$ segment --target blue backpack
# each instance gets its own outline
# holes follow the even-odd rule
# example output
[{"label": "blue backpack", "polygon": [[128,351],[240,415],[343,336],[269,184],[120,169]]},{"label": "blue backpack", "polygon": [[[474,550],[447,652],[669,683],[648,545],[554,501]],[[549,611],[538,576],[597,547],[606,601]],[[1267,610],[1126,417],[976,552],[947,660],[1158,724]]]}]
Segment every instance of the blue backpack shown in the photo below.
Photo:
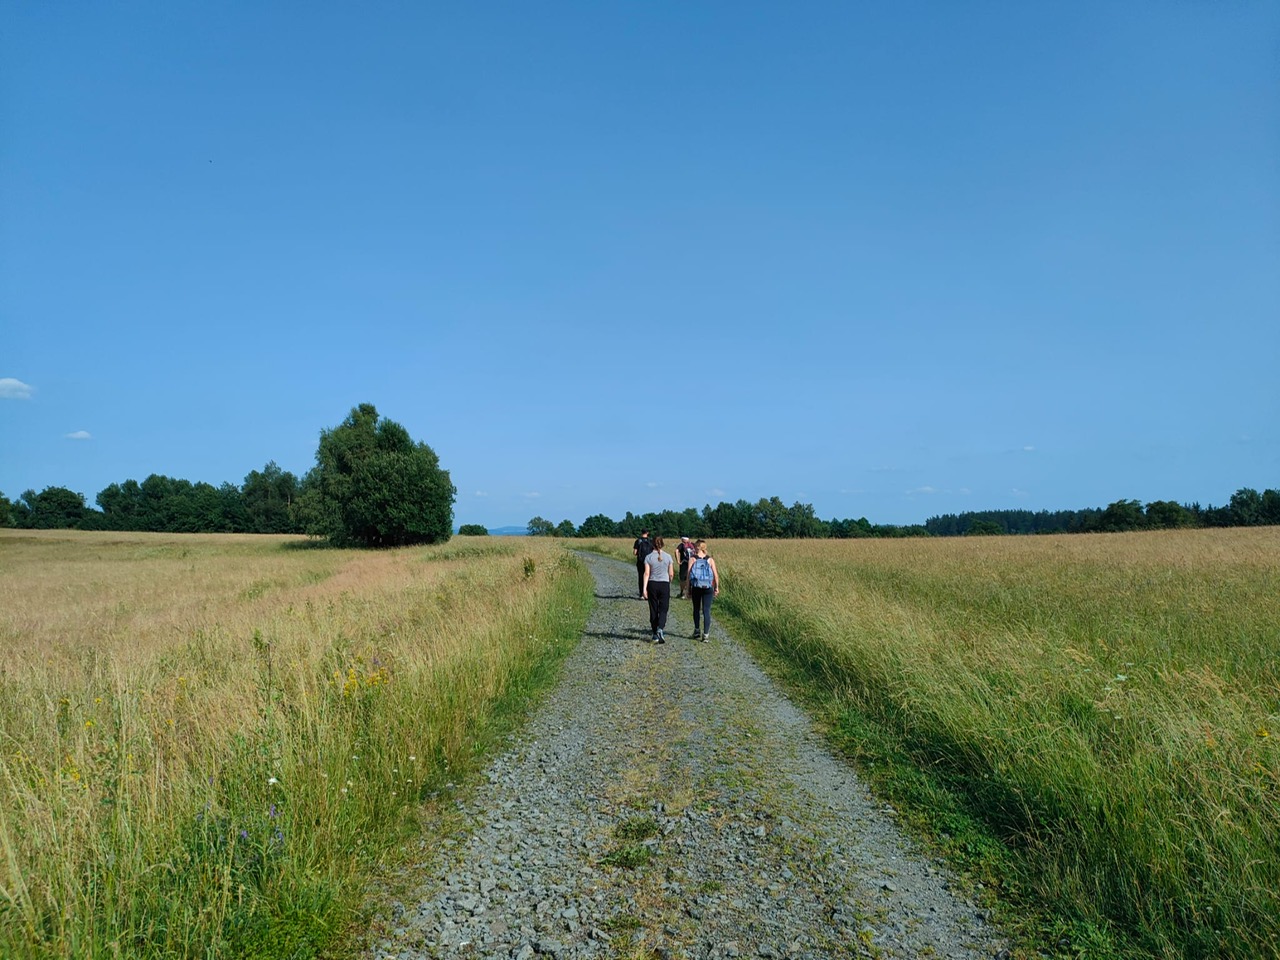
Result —
[{"label": "blue backpack", "polygon": [[708,557],[694,559],[690,572],[690,580],[691,586],[701,588],[712,588],[714,580],[713,573]]}]

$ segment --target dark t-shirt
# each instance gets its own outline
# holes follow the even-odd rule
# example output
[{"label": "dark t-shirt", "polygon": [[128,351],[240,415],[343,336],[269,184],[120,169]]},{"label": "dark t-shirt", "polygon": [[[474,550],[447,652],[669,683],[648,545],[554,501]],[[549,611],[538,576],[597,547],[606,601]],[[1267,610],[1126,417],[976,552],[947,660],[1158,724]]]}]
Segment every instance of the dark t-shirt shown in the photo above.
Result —
[{"label": "dark t-shirt", "polygon": [[637,538],[633,546],[636,552],[636,557],[637,563],[642,563],[648,555],[653,549],[653,544],[648,538]]}]

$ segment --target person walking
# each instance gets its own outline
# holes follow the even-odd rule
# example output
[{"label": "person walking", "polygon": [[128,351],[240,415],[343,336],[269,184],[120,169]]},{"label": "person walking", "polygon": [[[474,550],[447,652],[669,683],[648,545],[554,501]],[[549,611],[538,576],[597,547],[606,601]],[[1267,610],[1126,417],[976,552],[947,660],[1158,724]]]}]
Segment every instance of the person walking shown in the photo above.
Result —
[{"label": "person walking", "polygon": [[644,597],[644,573],[645,559],[654,547],[649,537],[648,529],[642,531],[640,535],[633,544],[637,574],[638,590],[642,600]]},{"label": "person walking", "polygon": [[708,641],[711,622],[712,599],[720,593],[720,582],[716,563],[709,553],[705,539],[699,539],[696,543],[693,557],[689,570],[690,591],[693,607],[694,639],[699,639],[704,642]]},{"label": "person walking", "polygon": [[688,575],[689,565],[695,551],[689,536],[681,536],[681,542],[677,547],[677,558],[679,562],[679,568],[680,590],[677,599],[684,599],[689,595]]},{"label": "person walking", "polygon": [[665,629],[670,599],[670,589],[674,566],[673,558],[662,549],[664,544],[663,538],[659,536],[653,539],[653,550],[646,556],[642,584],[642,596],[648,600],[653,643],[665,644]]}]

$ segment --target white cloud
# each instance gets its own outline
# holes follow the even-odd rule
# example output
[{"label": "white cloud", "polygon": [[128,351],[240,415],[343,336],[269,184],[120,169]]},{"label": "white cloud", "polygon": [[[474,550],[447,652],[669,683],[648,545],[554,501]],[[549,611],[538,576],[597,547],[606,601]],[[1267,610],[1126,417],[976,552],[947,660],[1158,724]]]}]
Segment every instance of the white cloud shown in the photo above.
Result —
[{"label": "white cloud", "polygon": [[859,495],[867,493],[867,490],[862,488],[843,488],[839,490],[839,494],[850,495]]},{"label": "white cloud", "polygon": [[1012,488],[1011,491],[1012,495],[1016,497],[1023,498],[1030,496],[1029,492],[1018,488]]},{"label": "white cloud", "polygon": [[29,399],[33,392],[34,388],[27,384],[13,378],[0,378],[0,398],[13,399]]},{"label": "white cloud", "polygon": [[523,494],[523,498],[530,499],[535,499],[540,497],[542,495],[538,492],[527,492]]},{"label": "white cloud", "polygon": [[645,486],[651,489],[659,486],[658,482],[650,481],[645,483]]},{"label": "white cloud", "polygon": [[478,490],[474,494],[475,497],[486,497],[488,496],[487,492]]},{"label": "white cloud", "polygon": [[88,431],[80,430],[65,435],[66,439],[81,441],[82,440],[89,440],[93,438]]},{"label": "white cloud", "polygon": [[1035,447],[1031,445],[1027,445],[1022,448],[1024,452],[1031,452],[1035,451]]},{"label": "white cloud", "polygon": [[937,493],[937,489],[927,485],[906,491],[908,495],[931,495]]},{"label": "white cloud", "polygon": [[722,498],[726,496],[726,492],[719,488],[711,488],[709,492],[710,496]]}]

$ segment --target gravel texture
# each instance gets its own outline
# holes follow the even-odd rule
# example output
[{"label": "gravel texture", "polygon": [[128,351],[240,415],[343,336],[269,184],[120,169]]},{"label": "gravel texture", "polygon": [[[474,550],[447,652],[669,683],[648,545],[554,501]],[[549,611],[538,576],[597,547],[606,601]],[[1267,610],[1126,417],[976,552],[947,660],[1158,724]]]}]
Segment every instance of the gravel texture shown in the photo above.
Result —
[{"label": "gravel texture", "polygon": [[597,585],[597,604],[581,643],[565,662],[563,679],[487,773],[488,784],[457,801],[470,827],[457,839],[446,840],[411,897],[387,904],[366,955],[377,960],[434,957],[529,958],[810,958],[848,956],[969,958],[998,956],[1006,944],[980,908],[953,889],[947,870],[903,839],[890,809],[873,799],[848,765],[831,754],[807,721],[716,622],[709,642],[693,641],[690,605],[674,599],[665,646],[649,640],[647,605],[636,598],[633,565],[584,553]]}]

